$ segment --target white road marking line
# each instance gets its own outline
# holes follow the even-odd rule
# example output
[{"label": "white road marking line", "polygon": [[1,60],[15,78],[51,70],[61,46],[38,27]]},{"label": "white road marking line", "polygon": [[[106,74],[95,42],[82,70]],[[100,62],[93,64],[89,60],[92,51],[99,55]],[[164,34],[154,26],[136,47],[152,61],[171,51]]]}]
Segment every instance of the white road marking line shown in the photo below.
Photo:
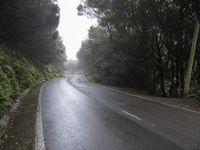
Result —
[{"label": "white road marking line", "polygon": [[196,114],[200,114],[200,112],[198,111],[193,110],[179,106],[177,106],[163,102],[156,101],[149,99],[151,98],[145,98],[147,97],[137,95],[130,93],[122,91],[118,89],[115,89],[111,87],[101,85],[90,81],[86,79],[88,82],[96,86],[99,86],[105,89],[108,89],[121,93],[131,96],[142,99],[143,100],[144,100],[157,104],[155,103],[170,107],[182,110],[189,112],[196,113]]},{"label": "white road marking line", "polygon": [[43,90],[43,86],[44,88],[45,82],[40,89],[40,91],[38,99],[37,115],[36,122],[36,129],[35,144],[35,150],[45,150],[45,144],[44,140],[43,127],[42,118],[42,114],[41,109],[42,109],[41,105],[41,101]]},{"label": "white road marking line", "polygon": [[143,121],[143,119],[139,118],[139,117],[132,114],[126,111],[121,111],[127,115],[140,121]]}]

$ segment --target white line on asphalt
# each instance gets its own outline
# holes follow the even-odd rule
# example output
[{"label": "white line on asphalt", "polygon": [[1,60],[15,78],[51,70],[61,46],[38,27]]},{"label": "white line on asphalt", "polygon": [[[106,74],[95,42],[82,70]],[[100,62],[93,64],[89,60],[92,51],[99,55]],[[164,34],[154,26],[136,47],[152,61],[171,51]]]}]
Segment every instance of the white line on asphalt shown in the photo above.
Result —
[{"label": "white line on asphalt", "polygon": [[131,96],[142,99],[143,100],[144,100],[157,104],[155,103],[160,104],[166,106],[171,107],[182,110],[189,112],[196,113],[196,114],[200,114],[200,112],[198,111],[193,110],[189,109],[179,106],[177,106],[169,104],[162,102],[155,101],[150,99],[143,96],[141,96],[130,93],[125,92],[118,89],[113,88],[111,87],[105,86],[91,82],[88,80],[86,80],[94,85],[102,87],[106,89],[108,89],[121,93]]},{"label": "white line on asphalt", "polygon": [[43,86],[44,88],[45,82],[40,89],[40,91],[38,99],[37,115],[36,122],[36,129],[35,144],[35,150],[45,150],[45,145],[44,138],[43,129],[42,116],[41,109],[42,109],[41,105],[41,101],[43,90]]},{"label": "white line on asphalt", "polygon": [[126,111],[121,111],[127,115],[140,121],[143,121],[143,119],[139,118],[139,117],[132,114]]}]

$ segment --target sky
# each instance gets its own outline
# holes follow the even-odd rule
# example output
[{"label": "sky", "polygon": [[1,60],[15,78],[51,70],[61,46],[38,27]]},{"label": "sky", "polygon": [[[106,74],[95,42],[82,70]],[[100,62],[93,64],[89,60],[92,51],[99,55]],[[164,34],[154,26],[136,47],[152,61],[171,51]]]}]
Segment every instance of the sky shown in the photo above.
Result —
[{"label": "sky", "polygon": [[76,59],[76,54],[81,46],[81,42],[87,38],[88,33],[88,29],[89,29],[91,25],[95,25],[96,23],[96,19],[92,19],[88,18],[85,16],[78,16],[77,13],[77,7],[80,3],[80,0],[58,0],[58,4],[60,8],[61,17],[60,18],[60,23],[58,29],[61,36],[63,40],[64,46],[65,44],[68,59]]}]

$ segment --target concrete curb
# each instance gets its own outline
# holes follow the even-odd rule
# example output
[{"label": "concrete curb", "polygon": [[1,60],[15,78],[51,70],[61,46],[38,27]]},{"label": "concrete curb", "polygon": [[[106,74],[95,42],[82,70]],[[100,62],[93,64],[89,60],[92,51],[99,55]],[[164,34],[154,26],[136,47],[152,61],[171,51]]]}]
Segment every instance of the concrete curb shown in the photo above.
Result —
[{"label": "concrete curb", "polygon": [[[21,101],[29,92],[34,86],[43,82],[45,82],[45,80],[41,81],[34,85],[30,87],[25,90],[24,91],[14,102],[10,107],[10,110],[4,114],[2,118],[0,118],[0,131],[2,131],[8,124],[10,120],[12,114],[17,110],[19,105],[20,105]],[[0,135],[1,137],[1,133]]]},{"label": "concrete curb", "polygon": [[18,108],[20,104],[22,99],[28,94],[31,89],[30,87],[30,89],[26,89],[21,95],[21,96],[17,98],[13,104],[11,106],[9,111],[5,114],[3,116],[0,120],[0,131],[2,131],[5,127],[6,129],[6,127],[8,124],[10,120],[12,115]]},{"label": "concrete curb", "polygon": [[42,97],[43,89],[46,83],[44,83],[40,89],[40,91],[38,99],[37,115],[36,122],[36,129],[35,142],[34,149],[37,150],[45,150],[45,144],[43,130],[42,114],[41,110],[42,108]]}]

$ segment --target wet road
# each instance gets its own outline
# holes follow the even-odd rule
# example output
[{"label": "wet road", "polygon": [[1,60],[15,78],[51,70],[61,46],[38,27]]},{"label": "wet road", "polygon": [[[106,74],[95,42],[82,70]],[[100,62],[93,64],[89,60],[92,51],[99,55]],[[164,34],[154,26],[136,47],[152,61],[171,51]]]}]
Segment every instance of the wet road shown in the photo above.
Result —
[{"label": "wet road", "polygon": [[42,114],[43,126],[46,149],[49,150],[184,150],[200,150],[200,114],[187,111],[166,106],[160,105],[142,100],[124,93],[91,83],[86,81],[83,76],[75,75],[69,75],[65,77],[49,81],[44,85],[42,95]]}]

